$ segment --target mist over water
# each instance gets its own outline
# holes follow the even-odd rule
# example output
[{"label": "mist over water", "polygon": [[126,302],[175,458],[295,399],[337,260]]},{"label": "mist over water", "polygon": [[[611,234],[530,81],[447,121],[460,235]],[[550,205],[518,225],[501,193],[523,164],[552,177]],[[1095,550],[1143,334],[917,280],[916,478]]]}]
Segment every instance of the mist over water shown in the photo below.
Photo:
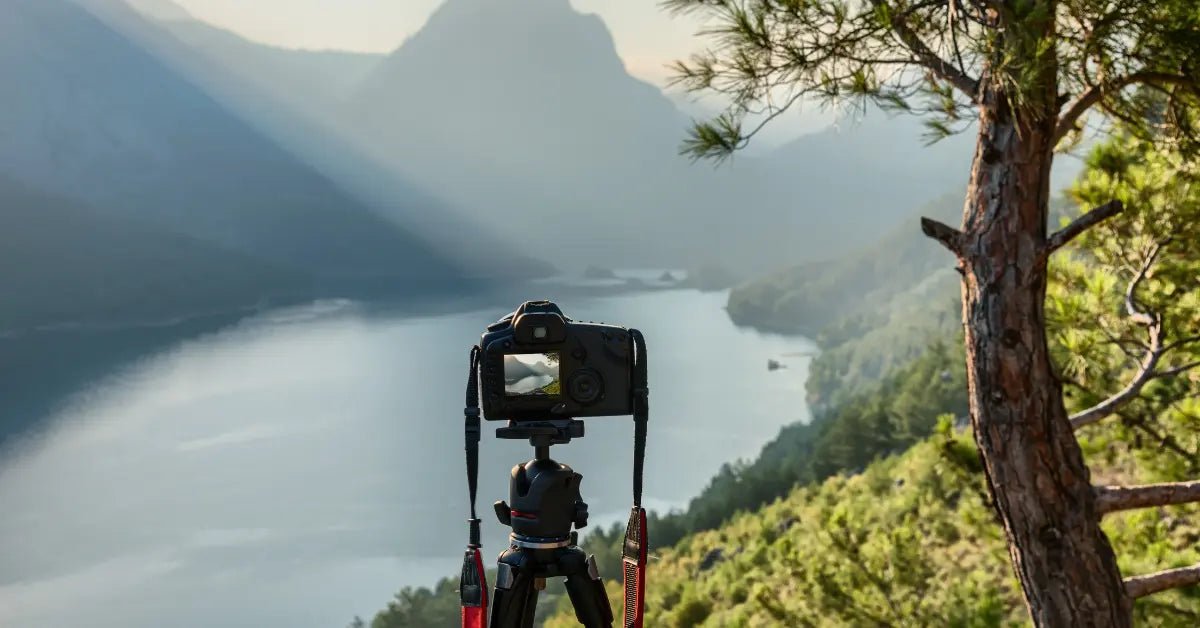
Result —
[{"label": "mist over water", "polygon": [[[465,537],[467,506],[461,415],[468,349],[485,326],[517,305],[506,302],[485,310],[426,317],[383,316],[350,303],[272,312],[150,356],[73,396],[35,438],[23,440],[0,463],[0,626],[339,626],[380,609],[402,585],[427,585],[456,571]],[[651,419],[646,470],[647,503],[661,507],[682,504],[698,493],[723,463],[752,455],[785,424],[808,417],[803,401],[809,342],[736,329],[722,310],[726,294],[674,290],[559,302],[570,317],[639,327],[649,340]],[[623,520],[631,499],[632,423],[626,418],[596,418],[587,421],[587,438],[551,451],[584,475],[582,490],[596,523]],[[526,442],[496,440],[489,424],[482,444],[480,500],[488,559],[501,550],[505,530],[488,515],[491,501],[507,497],[508,469],[533,454]],[[767,358],[782,360],[790,368],[768,373]]]}]

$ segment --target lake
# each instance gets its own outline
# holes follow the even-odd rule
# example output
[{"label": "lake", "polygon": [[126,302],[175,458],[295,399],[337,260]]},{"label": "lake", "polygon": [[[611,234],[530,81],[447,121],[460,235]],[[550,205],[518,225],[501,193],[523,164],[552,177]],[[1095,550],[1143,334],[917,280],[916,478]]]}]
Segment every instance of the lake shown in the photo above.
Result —
[{"label": "lake", "polygon": [[[269,312],[199,337],[170,343],[78,388],[55,403],[34,433],[6,449],[0,467],[0,625],[8,627],[344,627],[355,614],[370,617],[403,585],[427,585],[457,572],[466,538],[467,497],[463,457],[462,406],[469,348],[486,325],[517,306],[515,302],[441,315],[394,314],[350,302],[335,301]],[[651,411],[646,468],[646,504],[661,509],[686,504],[724,463],[752,456],[785,424],[809,419],[803,391],[811,342],[736,328],[723,310],[727,293],[664,289],[613,296],[564,298],[559,303],[570,317],[639,327],[649,344]],[[582,492],[597,525],[625,519],[631,501],[632,423],[627,417],[588,418],[586,438],[552,449],[552,456],[583,474]],[[479,495],[488,561],[503,548],[506,531],[491,515],[491,501],[506,499],[509,468],[533,454],[527,442],[494,439],[494,424],[485,424]],[[767,359],[780,360],[787,368],[768,372]]]}]

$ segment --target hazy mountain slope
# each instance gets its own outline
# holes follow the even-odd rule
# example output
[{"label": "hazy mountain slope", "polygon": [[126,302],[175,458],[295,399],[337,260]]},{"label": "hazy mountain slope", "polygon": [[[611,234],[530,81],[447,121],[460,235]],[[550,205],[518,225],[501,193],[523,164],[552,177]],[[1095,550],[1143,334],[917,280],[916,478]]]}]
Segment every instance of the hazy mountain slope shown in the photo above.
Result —
[{"label": "hazy mountain slope", "polygon": [[83,0],[85,6],[98,7],[124,2],[169,32],[181,42],[207,56],[232,74],[253,80],[258,88],[268,93],[290,96],[288,103],[306,112],[326,112],[359,84],[383,58],[383,54],[360,53],[329,50],[304,50],[280,48],[250,41],[236,34],[195,19],[177,5],[166,0]]},{"label": "hazy mountain slope", "polygon": [[765,173],[766,188],[772,195],[792,198],[796,209],[792,216],[800,219],[803,226],[819,229],[833,238],[861,244],[864,238],[878,237],[891,225],[909,215],[911,209],[936,198],[947,190],[964,187],[969,174],[975,138],[974,132],[968,131],[927,146],[924,138],[925,128],[921,119],[907,115],[890,116],[877,109],[870,109],[863,115],[846,117],[836,126],[798,138],[759,158]]},{"label": "hazy mountain slope", "polygon": [[158,321],[182,316],[242,309],[266,302],[271,298],[296,298],[312,289],[305,276],[273,267],[259,260],[113,216],[102,216],[73,201],[39,191],[0,175],[0,333],[33,327],[78,323],[101,324]]},{"label": "hazy mountain slope", "polygon": [[523,236],[565,257],[584,251],[585,261],[612,265],[612,259],[715,260],[757,269],[826,256],[870,242],[912,206],[965,181],[971,151],[961,138],[928,151],[920,144],[920,122],[910,119],[877,123],[873,117],[846,142],[831,132],[806,136],[776,151],[753,158],[743,155],[715,170],[709,162],[693,164],[677,153],[690,121],[655,87],[629,77],[600,18],[575,12],[567,0],[533,0],[516,4],[492,0],[447,0],[425,26],[371,73],[346,115],[360,124],[360,134],[384,144],[422,180],[514,237]]},{"label": "hazy mountain slope", "polygon": [[312,168],[299,161],[229,113],[201,91],[74,4],[58,0],[2,0],[0,8],[0,82],[21,87],[0,95],[0,171],[45,189],[59,190],[103,210],[133,215],[166,230],[183,233],[329,279],[376,277],[413,278],[444,277],[453,272],[426,246],[348,196]]},{"label": "hazy mountain slope", "polygon": [[[770,196],[791,198],[795,208],[792,226],[818,230],[841,247],[840,253],[884,235],[896,221],[910,218],[910,210],[937,198],[947,190],[964,188],[968,179],[976,141],[975,127],[930,144],[923,118],[906,114],[894,115],[869,107],[865,113],[848,114],[833,127],[800,137],[756,159],[763,171],[763,188]],[[1081,165],[1077,159],[1058,159],[1054,170],[1052,187],[1058,190],[1079,174]],[[962,197],[948,199],[955,210],[944,217],[952,225],[960,221]]]},{"label": "hazy mountain slope", "polygon": [[731,171],[691,166],[676,154],[687,120],[657,88],[628,76],[604,24],[597,16],[578,14],[567,0],[533,0],[516,4],[493,0],[448,0],[431,16],[425,27],[385,60],[365,82],[344,115],[356,123],[360,138],[384,149],[394,162],[440,193],[469,209],[499,232],[576,265],[678,261],[726,247],[719,255],[730,260],[742,254],[758,256],[746,234],[764,231],[759,228],[728,229],[747,223],[730,212],[737,195],[729,186]]},{"label": "hazy mountain slope", "polygon": [[101,19],[199,87],[234,114],[333,181],[343,191],[420,238],[461,269],[462,274],[491,279],[536,276],[550,272],[547,266],[494,237],[442,200],[406,179],[398,170],[387,166],[366,148],[351,141],[331,111],[360,77],[381,59],[382,55],[292,50],[255,43],[234,34],[193,19],[168,0],[140,0],[135,4],[144,14],[130,10],[126,0],[78,0]]},{"label": "hazy mountain slope", "polygon": [[[880,323],[885,317],[880,308],[890,297],[913,287],[937,270],[954,267],[953,257],[920,233],[918,219],[922,214],[951,222],[961,203],[957,194],[948,194],[916,211],[908,210],[906,218],[872,244],[855,249],[829,261],[807,263],[779,270],[769,275],[740,285],[731,292],[728,308],[731,318],[738,324],[784,333],[801,333],[814,336],[827,325],[838,322],[845,326],[852,314],[863,312],[875,315],[860,323],[867,326]],[[844,332],[848,337],[861,332],[860,328]]]}]

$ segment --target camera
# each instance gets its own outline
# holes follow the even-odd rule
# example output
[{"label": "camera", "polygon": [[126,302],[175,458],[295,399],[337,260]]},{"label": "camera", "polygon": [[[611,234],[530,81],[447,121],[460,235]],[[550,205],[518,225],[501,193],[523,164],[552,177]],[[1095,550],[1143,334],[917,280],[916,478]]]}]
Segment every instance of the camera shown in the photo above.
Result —
[{"label": "camera", "polygon": [[483,417],[488,420],[537,421],[595,416],[629,415],[634,412],[631,380],[634,355],[633,340],[629,330],[620,326],[570,320],[557,305],[549,301],[530,301],[488,327],[481,340],[480,374]]}]

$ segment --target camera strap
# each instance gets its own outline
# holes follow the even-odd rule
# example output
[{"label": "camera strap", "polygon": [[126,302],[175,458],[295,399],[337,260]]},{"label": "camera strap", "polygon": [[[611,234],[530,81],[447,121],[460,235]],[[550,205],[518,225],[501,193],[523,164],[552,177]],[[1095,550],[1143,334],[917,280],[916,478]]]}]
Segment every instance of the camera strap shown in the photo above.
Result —
[{"label": "camera strap", "polygon": [[640,331],[631,328],[630,333],[635,345],[635,357],[632,376],[633,391],[634,445],[633,502],[622,551],[623,574],[625,592],[623,624],[624,628],[643,628],[643,623],[648,541],[646,511],[641,506],[645,450],[646,445],[649,409],[648,404],[648,372],[645,340]]},{"label": "camera strap", "polygon": [[459,586],[462,628],[486,628],[488,597],[487,584],[480,551],[481,545],[480,521],[476,513],[477,480],[479,461],[479,446],[481,430],[477,388],[480,347],[473,346],[470,353],[470,369],[468,377],[464,412],[465,424],[465,445],[468,483],[470,502],[469,537],[462,568]]}]

